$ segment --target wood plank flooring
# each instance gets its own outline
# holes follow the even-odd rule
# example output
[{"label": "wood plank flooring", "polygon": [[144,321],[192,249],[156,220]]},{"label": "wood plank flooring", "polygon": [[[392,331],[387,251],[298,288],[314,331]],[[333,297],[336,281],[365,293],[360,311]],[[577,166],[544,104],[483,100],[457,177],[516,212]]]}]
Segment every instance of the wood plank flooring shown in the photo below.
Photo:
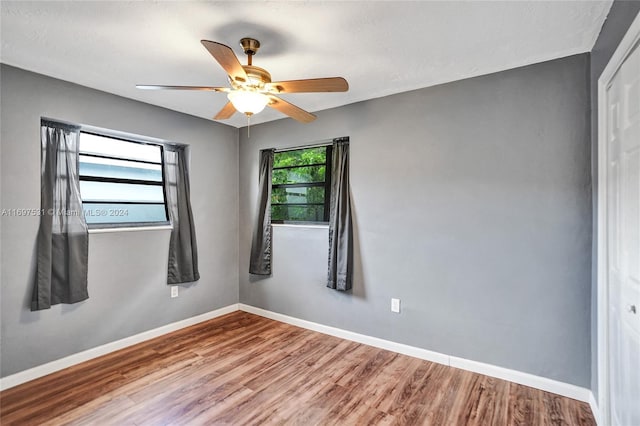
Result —
[{"label": "wood plank flooring", "polygon": [[0,397],[0,424],[5,425],[203,425],[221,424],[244,425],[273,424],[330,425],[595,425],[588,404],[505,381],[441,365],[325,335],[242,312],[235,312],[113,353],[1,392]]}]

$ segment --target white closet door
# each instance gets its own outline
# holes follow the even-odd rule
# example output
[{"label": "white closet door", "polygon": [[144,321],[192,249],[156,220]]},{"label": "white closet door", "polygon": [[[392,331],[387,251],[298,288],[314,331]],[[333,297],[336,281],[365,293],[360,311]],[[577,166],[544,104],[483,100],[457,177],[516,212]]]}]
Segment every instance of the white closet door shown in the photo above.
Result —
[{"label": "white closet door", "polygon": [[618,71],[607,91],[608,125],[607,139],[608,163],[608,198],[607,202],[608,216],[608,274],[609,296],[609,368],[611,420],[614,425],[640,425],[640,49],[637,45]]}]

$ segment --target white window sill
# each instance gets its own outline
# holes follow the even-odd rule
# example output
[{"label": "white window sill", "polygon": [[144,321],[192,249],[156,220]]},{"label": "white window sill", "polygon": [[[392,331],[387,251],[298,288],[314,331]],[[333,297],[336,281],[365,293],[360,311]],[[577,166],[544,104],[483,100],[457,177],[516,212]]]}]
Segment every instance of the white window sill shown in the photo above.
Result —
[{"label": "white window sill", "polygon": [[328,229],[329,225],[321,224],[272,224],[273,227],[283,227],[304,228],[313,228]]},{"label": "white window sill", "polygon": [[134,227],[136,226],[128,227],[99,228],[90,229],[88,230],[89,234],[115,233],[122,232],[148,231],[169,230],[173,229],[171,225],[161,225],[159,226],[144,226]]}]

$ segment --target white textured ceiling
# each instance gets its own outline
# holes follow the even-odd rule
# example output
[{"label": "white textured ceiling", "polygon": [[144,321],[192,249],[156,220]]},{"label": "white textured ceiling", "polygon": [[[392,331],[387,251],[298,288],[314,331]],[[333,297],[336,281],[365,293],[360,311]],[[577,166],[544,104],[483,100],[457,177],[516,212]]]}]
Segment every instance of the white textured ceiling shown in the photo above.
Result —
[{"label": "white textured ceiling", "polygon": [[[209,119],[227,102],[223,93],[137,90],[135,84],[201,85],[227,86],[226,75],[200,43],[201,39],[217,41],[232,47],[244,64],[245,58],[237,42],[247,35],[259,39],[262,45],[253,64],[268,69],[274,80],[344,76],[351,86],[347,93],[288,94],[282,97],[311,112],[387,95],[590,51],[611,5],[611,1],[451,1],[317,2],[119,1],[79,1],[35,2],[1,0],[1,45],[0,60],[4,63],[108,92]],[[283,115],[269,108],[251,119],[255,123],[281,119]],[[236,113],[233,118],[223,122],[238,127],[246,125],[246,117]]]}]

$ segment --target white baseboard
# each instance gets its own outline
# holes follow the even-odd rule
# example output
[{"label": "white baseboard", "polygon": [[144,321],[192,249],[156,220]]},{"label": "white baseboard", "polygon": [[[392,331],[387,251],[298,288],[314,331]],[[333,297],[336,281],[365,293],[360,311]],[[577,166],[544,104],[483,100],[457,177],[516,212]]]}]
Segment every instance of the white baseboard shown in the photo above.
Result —
[{"label": "white baseboard", "polygon": [[585,402],[590,403],[593,398],[591,391],[585,388],[535,375],[480,362],[465,359],[411,346],[324,325],[240,303],[239,308],[240,310],[311,330],[376,347],[465,370],[510,381],[527,386]]},{"label": "white baseboard", "polygon": [[169,324],[122,339],[93,348],[26,370],[14,374],[0,379],[0,390],[4,390],[72,366],[138,343],[211,319],[239,310],[238,304],[233,304],[222,308],[189,318]]},{"label": "white baseboard", "polygon": [[449,357],[445,355],[427,350],[378,338],[365,335],[321,324],[296,318],[244,304],[239,304],[239,309],[243,311],[307,329],[375,347],[442,364],[449,365]]},{"label": "white baseboard", "polygon": [[597,423],[600,424],[600,415],[597,403],[591,391],[585,388],[522,372],[440,353],[362,334],[293,317],[244,304],[234,304],[213,311],[163,326],[132,336],[59,359],[0,379],[0,390],[4,390],[72,366],[138,343],[211,319],[239,310],[254,314],[292,325],[360,343],[453,367],[510,381],[581,401],[589,403]]},{"label": "white baseboard", "polygon": [[585,388],[528,373],[462,358],[450,356],[450,366],[501,379],[549,392],[588,403],[590,399],[591,391]]}]

